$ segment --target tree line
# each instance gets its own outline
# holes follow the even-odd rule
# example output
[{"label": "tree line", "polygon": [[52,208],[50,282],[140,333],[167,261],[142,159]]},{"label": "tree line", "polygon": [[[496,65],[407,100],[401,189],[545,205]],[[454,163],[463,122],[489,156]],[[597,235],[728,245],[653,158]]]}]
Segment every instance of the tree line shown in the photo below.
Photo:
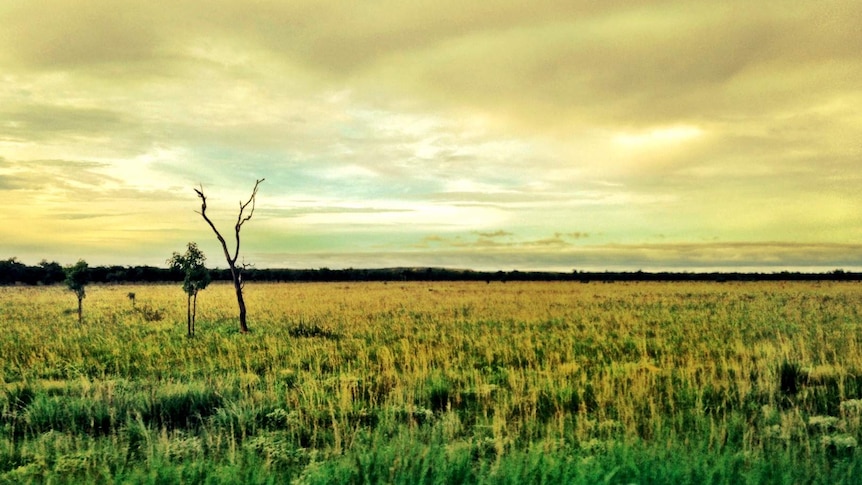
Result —
[{"label": "tree line", "polygon": [[[268,269],[246,268],[243,273],[244,281],[271,282],[305,282],[416,281],[565,281],[599,282],[632,281],[838,281],[862,281],[862,273],[839,270],[822,273],[789,272],[755,273],[729,272],[590,272],[476,271],[439,268],[416,267],[418,268],[342,269],[321,268],[317,269]],[[89,282],[98,284],[167,283],[183,282],[185,274],[181,268],[146,266],[113,266],[92,266],[88,268]],[[43,261],[36,265],[26,265],[14,257],[0,261],[0,285],[50,285],[62,283],[66,277],[63,266],[56,262]],[[212,281],[233,281],[230,268],[207,270]]]},{"label": "tree line", "polygon": [[[168,268],[162,268],[151,266],[99,266],[86,268],[90,283],[143,283],[174,282],[181,281],[183,277],[182,273]],[[62,283],[66,277],[63,266],[54,261],[50,262],[44,260],[36,265],[30,266],[19,261],[15,256],[8,259],[0,261],[0,285],[50,285]]]}]

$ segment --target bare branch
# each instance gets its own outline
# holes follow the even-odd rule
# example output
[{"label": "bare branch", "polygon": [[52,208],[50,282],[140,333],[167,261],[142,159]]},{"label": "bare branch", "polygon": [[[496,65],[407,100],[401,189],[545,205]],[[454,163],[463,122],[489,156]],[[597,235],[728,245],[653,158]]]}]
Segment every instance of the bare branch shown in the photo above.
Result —
[{"label": "bare branch", "polygon": [[[266,180],[264,179],[257,180],[252,192],[248,200],[244,203],[240,202],[240,210],[237,221],[237,227],[239,227],[246,222],[252,218],[254,212],[256,201],[256,196],[258,192],[259,184]],[[248,205],[252,205],[251,210],[248,215],[244,219],[242,216],[244,212]]]},{"label": "bare branch", "polygon": [[[240,200],[240,208],[235,229],[236,244],[233,258],[234,264],[238,257],[240,246],[240,231],[243,224],[252,218],[256,203],[256,196],[258,192],[259,184],[266,179],[260,179],[256,181],[252,193],[249,198],[244,204]],[[251,209],[247,216],[243,218],[243,213],[251,203]]]},{"label": "bare branch", "polygon": [[247,263],[243,260],[242,266],[238,268],[238,277],[240,280],[241,289],[242,287],[243,289],[245,285],[245,281],[242,277],[242,276],[247,268],[254,267],[254,263]]},{"label": "bare branch", "polygon": [[230,264],[231,260],[234,264],[237,258],[235,256],[232,261],[230,255],[226,242],[214,224],[206,214],[206,197],[203,192],[203,188],[201,183],[200,190],[194,189],[198,195],[202,202],[201,211],[199,212],[203,218],[208,224],[211,227],[222,246],[225,256]]}]

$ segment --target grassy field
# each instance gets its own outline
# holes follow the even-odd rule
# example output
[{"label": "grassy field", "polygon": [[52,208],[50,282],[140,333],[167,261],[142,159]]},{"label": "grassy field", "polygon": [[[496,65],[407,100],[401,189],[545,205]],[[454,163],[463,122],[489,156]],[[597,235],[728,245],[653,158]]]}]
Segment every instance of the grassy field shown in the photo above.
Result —
[{"label": "grassy field", "polygon": [[251,335],[238,334],[231,286],[216,284],[199,295],[197,337],[185,337],[185,296],[179,286],[91,286],[84,302],[84,326],[78,326],[75,295],[59,287],[0,287],[0,483],[800,483],[862,483],[862,287],[852,283],[599,283],[470,283],[249,284],[246,289]]}]

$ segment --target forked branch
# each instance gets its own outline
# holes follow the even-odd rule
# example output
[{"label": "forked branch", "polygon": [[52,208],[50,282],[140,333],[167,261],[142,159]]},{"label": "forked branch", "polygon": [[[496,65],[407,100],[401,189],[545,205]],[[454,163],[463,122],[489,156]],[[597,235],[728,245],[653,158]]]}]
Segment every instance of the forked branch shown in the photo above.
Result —
[{"label": "forked branch", "polygon": [[[256,200],[259,184],[263,182],[266,179],[258,179],[256,182],[251,195],[245,203],[240,202],[240,209],[235,227],[236,245],[233,257],[233,262],[235,263],[238,257],[240,246],[240,231],[243,224],[252,218],[255,208]],[[247,216],[243,217],[244,212],[249,205],[251,205],[251,209]]]},{"label": "forked branch", "polygon": [[[207,206],[206,197],[203,191],[203,186],[200,184],[200,189],[194,188],[195,192],[201,200],[201,210],[198,212],[212,229],[222,246],[226,259],[231,267],[235,267],[238,258],[240,247],[240,233],[242,225],[253,217],[259,185],[266,179],[258,179],[256,182],[251,195],[244,204],[241,200],[239,204],[240,208],[235,229],[235,238],[236,244],[233,255],[230,254],[226,241],[206,213]],[[247,215],[243,215],[250,204],[251,209]]]}]

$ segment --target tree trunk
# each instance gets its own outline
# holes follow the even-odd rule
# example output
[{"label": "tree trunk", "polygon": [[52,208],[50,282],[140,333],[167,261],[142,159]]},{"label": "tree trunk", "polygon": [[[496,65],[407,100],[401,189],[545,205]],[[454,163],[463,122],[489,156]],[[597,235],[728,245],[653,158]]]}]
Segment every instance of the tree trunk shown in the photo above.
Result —
[{"label": "tree trunk", "polygon": [[187,331],[188,337],[192,337],[193,333],[192,319],[191,306],[191,295],[187,295]]},{"label": "tree trunk", "polygon": [[82,296],[78,296],[78,321],[79,325],[82,325],[82,302],[83,298]]},{"label": "tree trunk", "polygon": [[194,335],[195,331],[196,309],[197,290],[195,290],[193,298],[193,301],[191,317],[191,334]]},{"label": "tree trunk", "polygon": [[242,284],[239,278],[235,278],[234,281],[235,290],[239,308],[240,329],[241,333],[248,333],[249,331],[246,321],[246,308],[243,296],[242,288]]},{"label": "tree trunk", "polygon": [[[229,266],[234,286],[239,309],[240,332],[245,334],[249,332],[249,329],[247,325],[246,314],[246,307],[243,295],[243,285],[240,272],[235,265],[231,264]],[[231,263],[230,259],[227,263]]]}]

